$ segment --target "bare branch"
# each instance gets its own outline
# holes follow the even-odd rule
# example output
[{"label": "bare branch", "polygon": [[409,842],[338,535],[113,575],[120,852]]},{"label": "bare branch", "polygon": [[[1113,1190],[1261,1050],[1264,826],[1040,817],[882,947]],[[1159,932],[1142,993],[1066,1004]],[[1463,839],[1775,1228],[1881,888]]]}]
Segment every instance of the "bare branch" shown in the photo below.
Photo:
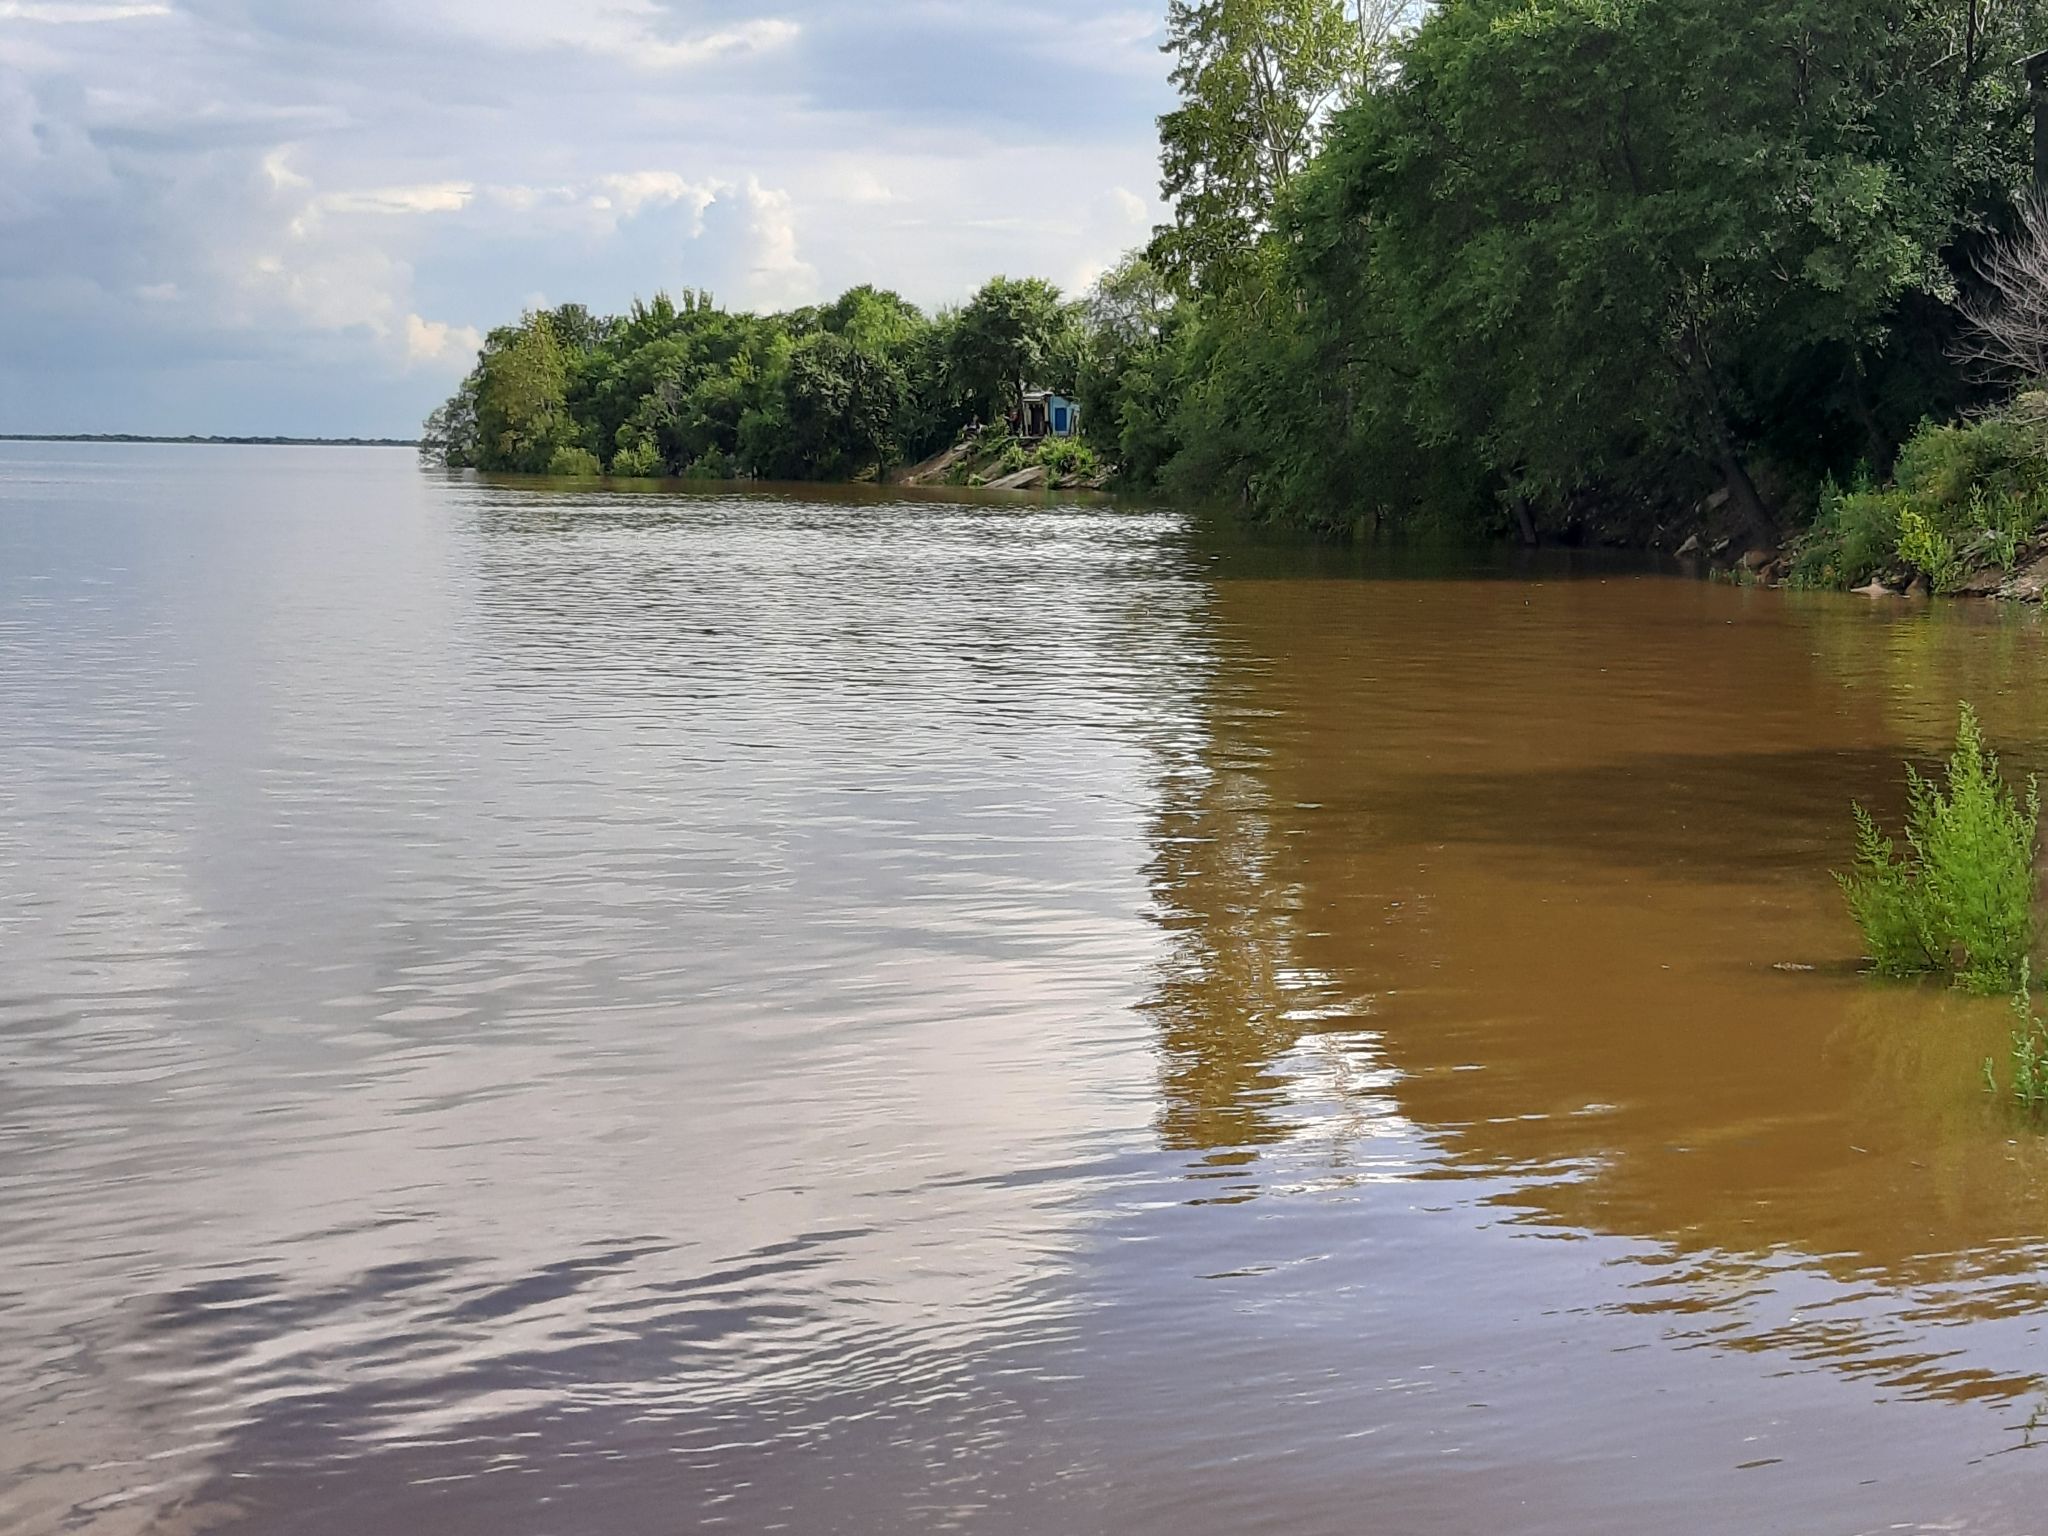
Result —
[{"label": "bare branch", "polygon": [[1982,291],[1965,296],[1957,305],[1967,325],[1957,349],[1957,357],[1991,377],[2032,382],[2048,378],[2048,200],[2031,193],[2019,203],[2016,229],[1990,247],[1976,267]]}]

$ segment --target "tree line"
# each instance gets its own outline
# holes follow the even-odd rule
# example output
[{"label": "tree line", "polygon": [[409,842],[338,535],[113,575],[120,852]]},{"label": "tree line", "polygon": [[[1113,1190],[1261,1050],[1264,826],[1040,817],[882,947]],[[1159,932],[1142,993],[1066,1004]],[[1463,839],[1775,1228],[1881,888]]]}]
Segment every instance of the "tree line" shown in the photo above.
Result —
[{"label": "tree line", "polygon": [[826,305],[767,315],[727,311],[696,290],[635,303],[627,315],[603,318],[575,303],[533,313],[488,335],[477,363],[454,397],[432,414],[423,432],[422,451],[449,466],[544,474],[846,480],[949,446],[966,422],[1007,417],[1021,380],[1072,390],[1087,346],[1080,308],[1043,280],[996,278],[987,283],[967,305],[930,317],[894,293],[862,285]]},{"label": "tree line", "polygon": [[474,375],[428,427],[451,461],[505,468],[841,476],[924,455],[974,420],[1000,420],[1020,380],[1078,393],[1086,430],[1130,486],[1231,501],[1258,518],[1329,529],[1428,522],[1482,530],[1617,535],[1709,495],[1758,533],[1818,503],[1829,481],[1884,473],[1917,425],[1983,404],[1998,386],[1957,359],[1982,264],[2017,221],[2032,171],[2023,58],[2048,44],[2048,0],[1445,0],[1425,11],[1402,0],[1172,0],[1167,44],[1180,103],[1159,125],[1170,222],[1076,302],[1043,282],[996,280],[962,308],[928,318],[893,295],[862,287],[819,309],[767,317],[726,314],[690,295],[608,322],[561,310],[492,334]]}]

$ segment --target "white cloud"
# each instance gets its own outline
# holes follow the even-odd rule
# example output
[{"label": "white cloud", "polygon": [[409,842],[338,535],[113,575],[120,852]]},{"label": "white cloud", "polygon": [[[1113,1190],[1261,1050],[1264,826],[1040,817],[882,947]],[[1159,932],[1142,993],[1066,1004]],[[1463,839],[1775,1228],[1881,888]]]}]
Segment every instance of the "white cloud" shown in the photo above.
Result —
[{"label": "white cloud", "polygon": [[683,203],[691,206],[698,217],[700,232],[702,212],[717,198],[721,184],[692,182],[672,171],[644,170],[635,172],[606,174],[597,179],[598,192],[591,196],[592,205],[606,211],[615,209],[624,216],[631,217],[650,204]]},{"label": "white cloud", "polygon": [[482,336],[476,328],[426,320],[417,314],[408,314],[405,323],[405,337],[408,360],[415,364],[452,361],[466,364],[482,347]]},{"label": "white cloud", "polygon": [[793,44],[802,31],[796,23],[773,18],[756,20],[693,39],[665,41],[643,36],[623,50],[602,49],[598,51],[617,51],[638,67],[659,70],[688,68],[735,55],[767,52]]},{"label": "white cloud", "polygon": [[275,190],[291,190],[307,188],[311,185],[309,180],[295,171],[289,163],[293,151],[291,146],[282,146],[265,155],[260,167]]},{"label": "white cloud", "polygon": [[359,241],[312,242],[294,236],[252,257],[237,287],[245,308],[239,316],[231,312],[223,317],[251,327],[264,323],[266,316],[280,310],[315,331],[364,331],[383,341],[394,337],[411,274],[408,267],[375,245]]},{"label": "white cloud", "polygon": [[528,52],[573,51],[602,57],[648,72],[677,71],[789,47],[803,34],[801,25],[785,18],[760,17],[695,35],[676,36],[666,26],[672,12],[651,0],[427,0],[417,15],[428,29],[457,34],[489,47]]},{"label": "white cloud", "polygon": [[872,168],[857,161],[842,160],[836,162],[831,172],[831,191],[838,200],[861,206],[876,207],[891,205],[903,200],[900,194]]},{"label": "white cloud", "polygon": [[[1156,3],[1120,0],[1040,28],[982,0],[911,0],[885,11],[830,0],[263,0],[0,0],[0,407],[37,425],[131,427],[120,400],[163,399],[180,425],[395,431],[422,414],[474,329],[512,318],[535,290],[614,311],[658,288],[705,287],[732,305],[779,308],[873,281],[929,307],[961,299],[992,272],[1039,273],[1071,287],[1141,240],[1157,208],[1155,115],[1169,103]],[[285,416],[317,391],[347,419],[323,421]]]},{"label": "white cloud", "polygon": [[770,309],[792,307],[816,300],[819,292],[819,278],[815,267],[799,258],[793,201],[786,191],[767,188],[750,175],[740,195],[746,207],[749,249],[744,302]]},{"label": "white cloud", "polygon": [[66,3],[62,0],[0,0],[0,20],[15,20],[54,25],[114,22],[170,16],[172,12],[170,5],[157,3]]},{"label": "white cloud", "polygon": [[464,182],[442,182],[431,184],[336,192],[323,195],[313,200],[312,209],[319,213],[370,215],[400,215],[458,211],[467,206],[475,194],[474,185]]}]

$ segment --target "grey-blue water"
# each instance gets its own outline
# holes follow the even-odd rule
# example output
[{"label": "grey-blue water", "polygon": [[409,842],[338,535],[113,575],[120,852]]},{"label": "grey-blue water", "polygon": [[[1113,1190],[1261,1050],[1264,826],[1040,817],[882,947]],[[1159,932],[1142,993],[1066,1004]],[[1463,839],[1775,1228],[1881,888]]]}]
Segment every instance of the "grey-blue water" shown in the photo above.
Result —
[{"label": "grey-blue water", "polygon": [[2048,1159],[1978,1079],[2005,1026],[1998,1006],[1864,982],[1829,880],[1852,793],[1884,798],[1902,756],[1936,749],[1967,692],[2022,766],[2048,741],[2048,666],[2030,616],[1874,609],[1560,564],[1519,579],[1395,580],[1348,556],[1237,548],[1173,509],[837,493],[577,491],[424,473],[399,451],[0,445],[0,1531],[180,1533],[1157,1532],[2041,1531],[2048,1466],[2024,1428],[2048,1368],[2040,1324]]}]

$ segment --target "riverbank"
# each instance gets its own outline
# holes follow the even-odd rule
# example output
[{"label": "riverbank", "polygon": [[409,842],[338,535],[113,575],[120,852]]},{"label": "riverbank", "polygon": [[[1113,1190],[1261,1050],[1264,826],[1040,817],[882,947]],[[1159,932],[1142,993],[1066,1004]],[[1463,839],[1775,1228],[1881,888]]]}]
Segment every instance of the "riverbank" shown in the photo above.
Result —
[{"label": "riverbank", "polygon": [[1117,474],[1116,466],[1102,463],[1088,446],[1076,438],[1046,438],[1031,442],[997,432],[967,437],[919,463],[883,474],[884,483],[912,486],[936,486],[1015,490],[1041,489],[1102,491],[1108,489]]}]

